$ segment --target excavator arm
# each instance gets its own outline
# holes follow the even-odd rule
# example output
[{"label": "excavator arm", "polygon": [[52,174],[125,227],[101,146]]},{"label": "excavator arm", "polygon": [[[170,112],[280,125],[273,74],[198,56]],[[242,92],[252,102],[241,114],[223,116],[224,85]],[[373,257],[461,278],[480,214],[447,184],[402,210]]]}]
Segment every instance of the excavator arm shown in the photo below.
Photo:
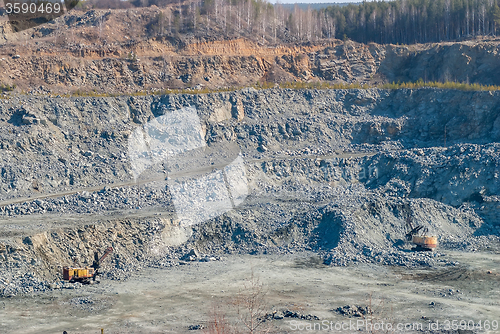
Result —
[{"label": "excavator arm", "polygon": [[409,231],[406,235],[406,239],[409,241],[411,241],[413,236],[418,234],[419,232],[423,227],[424,226],[417,226]]},{"label": "excavator arm", "polygon": [[418,235],[421,230],[423,229],[422,233],[423,232],[426,233],[427,231],[427,229],[420,225],[418,225],[414,227],[411,221],[411,217],[409,215],[407,218],[407,224],[409,232],[406,235],[406,237],[407,241],[411,241],[413,236],[416,235]]},{"label": "excavator arm", "polygon": [[113,248],[112,247],[108,247],[105,252],[98,261],[99,265],[113,250]]},{"label": "excavator arm", "polygon": [[92,266],[94,269],[94,273],[93,278],[94,282],[96,277],[99,273],[98,271],[102,262],[113,250],[113,248],[112,247],[108,247],[102,256],[99,259],[98,252],[94,252],[94,261]]}]

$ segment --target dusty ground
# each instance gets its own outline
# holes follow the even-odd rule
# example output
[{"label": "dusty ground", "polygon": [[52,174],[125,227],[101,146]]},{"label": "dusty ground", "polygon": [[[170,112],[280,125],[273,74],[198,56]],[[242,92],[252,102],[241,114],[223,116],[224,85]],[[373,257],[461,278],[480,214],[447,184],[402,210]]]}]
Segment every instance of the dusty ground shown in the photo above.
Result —
[{"label": "dusty ground", "polygon": [[[363,319],[358,317],[349,318],[333,310],[348,305],[367,306],[371,303],[373,311],[373,323],[388,322],[395,323],[422,323],[424,329],[428,328],[429,324],[438,322],[445,326],[447,321],[462,320],[500,322],[500,287],[500,255],[489,253],[468,253],[446,252],[448,256],[456,261],[456,266],[414,270],[401,268],[361,265],[344,268],[323,266],[311,252],[284,256],[243,256],[231,255],[220,261],[190,264],[164,269],[146,269],[135,274],[129,279],[123,282],[104,280],[98,285],[82,287],[78,289],[64,289],[32,296],[2,299],[1,306],[0,324],[4,333],[58,333],[66,330],[70,333],[98,333],[101,327],[108,333],[193,333],[188,329],[192,324],[208,326],[212,305],[222,305],[220,313],[226,313],[228,322],[237,324],[236,306],[231,303],[241,290],[245,290],[252,273],[264,286],[266,293],[263,300],[267,310],[290,310],[305,315],[317,316],[320,320],[310,321],[290,318],[269,321],[274,331],[282,333],[292,333],[294,324],[291,320],[299,321],[304,325],[325,320],[346,323]],[[473,331],[493,334],[500,331]]]}]

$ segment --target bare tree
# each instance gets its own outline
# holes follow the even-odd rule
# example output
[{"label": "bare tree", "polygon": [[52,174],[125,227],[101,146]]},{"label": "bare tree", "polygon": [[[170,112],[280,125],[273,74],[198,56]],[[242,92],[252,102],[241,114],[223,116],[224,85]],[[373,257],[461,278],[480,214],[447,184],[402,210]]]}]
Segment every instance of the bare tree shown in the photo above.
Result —
[{"label": "bare tree", "polygon": [[469,24],[469,1],[467,0],[466,3],[466,33],[468,37],[470,35]]},{"label": "bare tree", "polygon": [[274,43],[276,43],[277,31],[277,12],[278,8],[280,5],[279,0],[276,3],[275,7],[273,9],[273,20],[274,38]]},{"label": "bare tree", "polygon": [[179,0],[179,31],[183,30],[182,29],[183,22],[182,9],[182,0]]},{"label": "bare tree", "polygon": [[250,33],[252,32],[252,29],[250,23],[251,14],[252,8],[252,2],[251,0],[247,0],[248,5],[247,10],[247,28]]},{"label": "bare tree", "polygon": [[104,20],[104,15],[101,15],[98,20],[99,39],[100,42],[102,39],[103,24]]},{"label": "bare tree", "polygon": [[236,17],[237,22],[236,22],[235,26],[239,27],[238,28],[238,34],[240,34],[241,30],[241,22],[243,9],[242,8],[242,3],[244,2],[240,2],[237,4]]},{"label": "bare tree", "polygon": [[265,44],[265,40],[266,24],[266,18],[265,11],[262,19],[262,44]]},{"label": "bare tree", "polygon": [[306,12],[306,19],[305,17],[306,23],[306,32],[307,40],[310,41],[311,41],[312,37],[312,11],[310,5],[309,5]]},{"label": "bare tree", "polygon": [[486,11],[485,6],[486,5],[482,4],[481,9],[482,22],[483,28],[482,26],[483,30],[482,28],[483,35],[485,35],[487,34],[485,26],[486,16]]},{"label": "bare tree", "polygon": [[264,286],[254,274],[252,269],[251,278],[244,284],[244,288],[239,293],[236,299],[235,303],[237,307],[238,314],[240,321],[248,332],[250,334],[265,334],[271,331],[271,326],[266,324],[267,306],[265,300],[266,293]]},{"label": "bare tree", "polygon": [[228,9],[223,3],[222,7],[223,13],[223,21],[224,31],[227,32],[227,13]]}]

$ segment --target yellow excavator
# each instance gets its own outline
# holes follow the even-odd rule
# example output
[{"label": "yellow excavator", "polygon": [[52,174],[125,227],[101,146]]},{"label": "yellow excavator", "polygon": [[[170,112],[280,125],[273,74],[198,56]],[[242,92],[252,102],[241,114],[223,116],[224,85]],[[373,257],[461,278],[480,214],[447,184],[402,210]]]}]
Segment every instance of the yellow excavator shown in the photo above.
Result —
[{"label": "yellow excavator", "polygon": [[94,259],[93,263],[91,267],[63,267],[63,279],[72,283],[79,282],[83,284],[90,284],[92,279],[93,282],[99,274],[99,269],[102,262],[113,250],[113,247],[108,247],[102,256],[99,259],[98,252],[94,252]]},{"label": "yellow excavator", "polygon": [[414,244],[416,246],[411,250],[418,251],[433,251],[437,246],[437,236],[428,236],[428,228],[421,225],[414,226],[411,221],[411,217],[407,217],[407,226],[409,231],[406,235],[406,239]]}]

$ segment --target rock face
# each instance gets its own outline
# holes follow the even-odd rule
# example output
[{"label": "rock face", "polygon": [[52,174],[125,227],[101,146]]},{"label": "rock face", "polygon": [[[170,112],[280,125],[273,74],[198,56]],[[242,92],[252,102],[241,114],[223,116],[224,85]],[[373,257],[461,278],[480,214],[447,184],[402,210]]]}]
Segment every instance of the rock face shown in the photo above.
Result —
[{"label": "rock face", "polygon": [[[391,45],[363,44],[351,42],[331,41],[324,45],[297,48],[277,47],[270,51],[248,41],[240,40],[229,49],[222,46],[233,42],[212,42],[220,53],[211,52],[204,46],[194,44],[179,48],[156,42],[141,48],[139,61],[120,56],[128,52],[126,46],[108,56],[96,59],[95,55],[77,54],[68,50],[50,55],[34,55],[4,60],[6,70],[0,74],[1,80],[38,93],[48,90],[61,93],[73,92],[77,90],[112,93],[129,92],[148,89],[198,87],[212,88],[248,85],[256,82],[325,81],[350,83],[354,82],[374,84],[386,82],[401,82],[422,80],[431,81],[452,81],[500,85],[496,64],[499,60],[498,42],[467,42],[451,44],[402,47]],[[165,49],[163,56],[156,56],[157,48]],[[32,89],[40,86],[44,89]]]},{"label": "rock face", "polygon": [[216,89],[223,87],[240,87],[262,82],[278,83],[294,81],[379,84],[387,82],[428,81],[452,81],[500,85],[498,69],[499,55],[499,45],[497,40],[478,40],[453,43],[438,43],[406,46],[367,44],[331,39],[299,45],[273,41],[265,44],[254,42],[255,36],[238,36],[210,30],[216,28],[200,27],[196,34],[170,34],[159,36],[151,31],[159,14],[159,8],[143,8],[135,10],[92,10],[85,13],[74,11],[46,25],[34,28],[32,32],[32,39],[19,39],[19,35],[8,31],[9,25],[0,28],[4,38],[9,42],[0,52],[1,73],[0,82],[18,87],[33,94],[90,92],[120,94],[146,90],[179,89],[183,88]]},{"label": "rock face", "polygon": [[[48,192],[111,184],[119,180],[125,181],[131,177],[127,146],[129,134],[139,126],[156,117],[185,106],[195,107],[203,123],[205,140],[209,143],[224,142],[236,142],[247,157],[262,157],[257,148],[264,146],[269,149],[265,156],[323,155],[341,151],[375,152],[440,146],[442,151],[431,151],[438,156],[445,155],[441,164],[449,163],[449,159],[459,159],[457,154],[468,156],[477,150],[477,157],[483,156],[482,151],[496,153],[493,144],[500,141],[500,121],[497,92],[463,92],[431,89],[390,91],[380,90],[283,90],[275,89],[260,91],[250,89],[238,92],[201,95],[173,95],[149,97],[87,98],[15,98],[0,101],[2,131],[0,135],[1,165],[0,196],[3,200],[32,194],[34,182]],[[422,157],[421,165],[432,163],[427,152],[417,150],[411,157]],[[36,113],[41,121],[26,123],[28,113]],[[27,112],[21,106],[29,104],[33,111]],[[475,144],[457,148],[455,144]],[[401,161],[402,157],[394,156],[392,160]],[[495,165],[494,155],[489,163]],[[264,168],[273,169],[267,162]],[[375,159],[392,159],[378,156]]]},{"label": "rock face", "polygon": [[[500,198],[500,124],[498,92],[469,92],[430,89],[410,90],[245,90],[230,93],[103,98],[48,98],[19,96],[0,101],[0,259],[0,294],[10,295],[55,287],[60,266],[91,261],[93,251],[111,246],[115,249],[106,266],[110,278],[120,279],[139,266],[164,266],[216,259],[223,253],[289,252],[309,249],[317,253],[324,264],[341,265],[365,262],[407,266],[431,266],[450,261],[439,253],[413,253],[404,240],[408,215],[439,237],[440,248],[470,251],[498,246]],[[195,180],[225,166],[230,159],[209,149],[238,146],[246,171],[248,194],[245,200],[226,213],[192,226],[180,225],[167,180],[181,172],[183,181]],[[207,149],[151,168],[134,181],[127,148],[131,133],[163,115],[188,106],[196,108]]]}]

